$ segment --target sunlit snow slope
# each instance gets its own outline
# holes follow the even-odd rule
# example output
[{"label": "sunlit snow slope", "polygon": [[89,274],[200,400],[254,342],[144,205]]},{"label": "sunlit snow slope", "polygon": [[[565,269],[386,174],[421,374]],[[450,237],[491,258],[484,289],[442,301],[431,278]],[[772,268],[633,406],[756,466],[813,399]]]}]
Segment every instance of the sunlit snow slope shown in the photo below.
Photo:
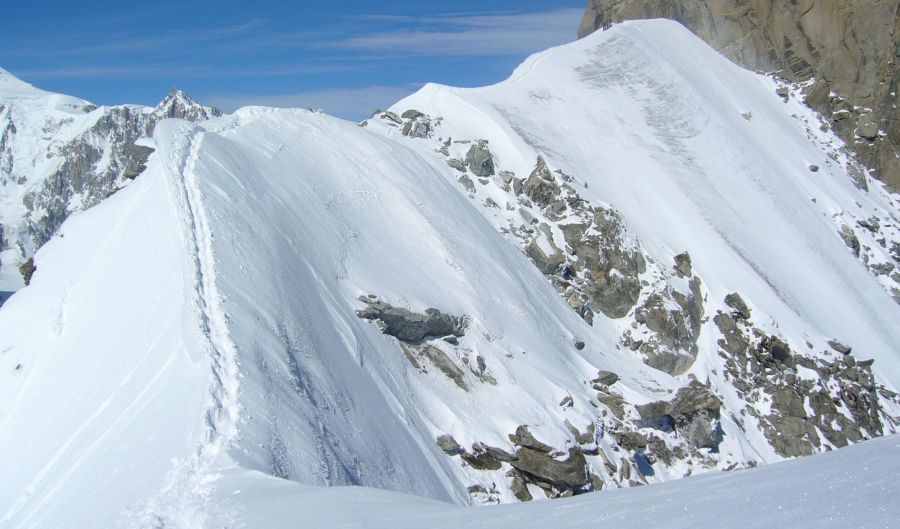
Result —
[{"label": "sunlit snow slope", "polygon": [[[534,497],[664,481],[705,469],[732,468],[781,459],[742,412],[743,403],[718,368],[715,331],[704,321],[696,363],[676,377],[653,368],[619,343],[625,320],[597,316],[591,326],[572,309],[540,270],[499,228],[494,212],[469,196],[429,139],[412,139],[307,111],[247,108],[198,125],[171,119],[156,125],[147,171],[94,209],[73,216],[37,254],[34,281],[0,307],[0,527],[269,527],[334,524],[361,503],[399,527],[475,522],[482,512],[468,513],[422,499],[357,488],[314,492],[299,485],[362,485],[460,504],[516,501],[508,459],[538,445],[536,460],[577,463],[551,487],[528,472],[527,493]],[[444,136],[489,139],[498,166],[527,176],[539,154],[577,180],[587,201],[616,206],[647,257],[669,269],[673,255],[689,249],[711,317],[728,292],[740,291],[752,306],[756,325],[791,342],[821,349],[830,337],[849,342],[860,359],[873,358],[881,390],[900,387],[900,310],[887,291],[845,247],[829,214],[842,207],[897,212],[885,195],[858,191],[786,111],[769,80],[735,68],[673,23],[631,23],[532,58],[506,83],[476,91],[430,86],[397,106],[443,117]],[[594,525],[608,507],[622,518],[656,500],[691,509],[717,484],[726,483],[736,498],[755,476],[788,488],[783,469],[775,468],[566,501],[522,511],[493,511],[484,520],[501,527],[552,519],[556,525]],[[634,406],[672,399],[693,377],[711,388],[721,441],[714,447],[688,447],[680,430],[661,431],[640,422]],[[357,315],[368,295],[420,314],[431,308],[466,318],[463,336],[411,346],[382,333],[378,325]],[[896,452],[892,438],[802,466],[814,473],[836,461],[848,483],[861,478],[857,461],[876,461],[879,447]],[[616,373],[619,379],[601,386],[624,403],[620,422],[612,400],[597,400],[597,370]],[[886,398],[876,417],[889,434],[897,411]],[[668,447],[686,452],[669,466],[647,456]],[[627,449],[625,426],[640,426],[644,447]],[[889,485],[880,479],[871,497],[891,498]],[[460,450],[437,446],[438,436],[452,436]],[[807,501],[800,512],[812,515],[821,505]],[[890,514],[879,511],[871,517],[873,526]]]}]

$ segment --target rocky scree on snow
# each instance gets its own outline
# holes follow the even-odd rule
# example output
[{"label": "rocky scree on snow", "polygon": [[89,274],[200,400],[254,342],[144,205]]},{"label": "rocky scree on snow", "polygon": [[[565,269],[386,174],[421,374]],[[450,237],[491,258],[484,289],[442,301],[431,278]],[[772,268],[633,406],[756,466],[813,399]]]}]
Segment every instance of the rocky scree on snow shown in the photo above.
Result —
[{"label": "rocky scree on snow", "polygon": [[[739,399],[748,404],[740,414],[741,421],[749,424],[748,415],[757,423],[777,453],[785,457],[807,455],[826,449],[837,448],[883,434],[886,426],[895,426],[898,419],[883,412],[881,398],[898,403],[896,394],[875,383],[871,361],[857,361],[846,346],[832,339],[834,352],[822,351],[814,355],[803,354],[781,338],[767,334],[753,325],[747,305],[738,294],[731,294],[725,299],[732,312],[718,311],[713,320],[722,336],[718,341],[719,355],[723,362],[724,376]],[[756,407],[752,403],[769,403],[770,412]],[[807,349],[813,349],[812,344],[805,344]]]}]

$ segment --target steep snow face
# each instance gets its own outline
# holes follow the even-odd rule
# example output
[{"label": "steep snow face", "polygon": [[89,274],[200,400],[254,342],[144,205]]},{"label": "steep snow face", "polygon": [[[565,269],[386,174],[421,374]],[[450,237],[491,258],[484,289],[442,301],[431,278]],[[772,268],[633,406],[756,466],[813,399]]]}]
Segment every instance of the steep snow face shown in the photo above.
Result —
[{"label": "steep snow face", "polygon": [[[638,390],[636,401],[666,391],[666,385],[653,382],[637,359],[610,355],[612,327],[592,329],[570,311],[543,278],[432,165],[410,149],[351,124],[309,112],[244,109],[231,116],[210,122],[200,137],[195,172],[211,220],[218,282],[242,374],[241,404],[243,412],[235,458],[241,465],[302,482],[326,485],[362,484],[466,502],[465,487],[488,479],[505,480],[500,468],[487,473],[461,467],[438,448],[435,438],[448,434],[467,446],[477,441],[496,446],[509,445],[507,435],[523,424],[539,425],[542,438],[561,447],[572,434],[564,427],[563,414],[583,432],[594,422],[593,409],[581,386],[600,369],[616,370]],[[355,313],[367,305],[356,298],[369,295],[420,314],[429,308],[469,318],[457,345],[436,338],[425,345],[401,344]],[[571,395],[578,406],[565,413],[558,403]],[[500,499],[512,500],[510,491],[499,489]],[[576,340],[589,345],[578,351]]]},{"label": "steep snow face", "polygon": [[0,292],[6,293],[17,290],[23,281],[16,268],[52,236],[69,214],[91,207],[126,185],[143,170],[151,149],[141,144],[140,139],[150,135],[156,122],[171,117],[200,121],[220,114],[217,110],[204,107],[191,100],[182,92],[175,90],[155,108],[130,105],[98,108],[84,100],[39,90],[4,71],[0,71]]}]

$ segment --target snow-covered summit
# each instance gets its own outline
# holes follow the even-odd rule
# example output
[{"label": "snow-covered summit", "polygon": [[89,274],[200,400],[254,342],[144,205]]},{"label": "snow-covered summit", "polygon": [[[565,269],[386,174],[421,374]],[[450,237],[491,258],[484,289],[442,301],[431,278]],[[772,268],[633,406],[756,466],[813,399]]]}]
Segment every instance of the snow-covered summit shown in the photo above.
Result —
[{"label": "snow-covered summit", "polygon": [[7,107],[14,103],[20,106],[31,108],[33,112],[68,115],[85,113],[96,107],[87,101],[74,97],[45,91],[37,88],[15,76],[6,70],[0,68],[0,106]]},{"label": "snow-covered summit", "polygon": [[37,93],[39,90],[27,83],[21,80],[3,68],[0,68],[0,93],[5,97],[10,97],[14,95]]},{"label": "snow-covered summit", "polygon": [[[650,21],[624,25],[531,58],[505,83],[473,91],[430,85],[360,127],[319,113],[254,107],[196,124],[172,118],[155,124],[144,171],[130,184],[86,211],[70,217],[36,254],[33,280],[0,310],[0,527],[241,527],[304,520],[303,497],[396,502],[398,497],[361,489],[305,494],[307,485],[373,487],[461,504],[527,501],[669,481],[700,472],[738,469],[837,448],[898,430],[900,375],[898,309],[881,270],[891,263],[898,211],[892,197],[851,173],[852,164],[793,95],[783,102],[773,81],[734,67],[678,25]],[[547,509],[561,526],[596,525],[597,503],[576,501]],[[471,516],[424,500],[405,500],[414,522],[447,515],[456,521]]]}]

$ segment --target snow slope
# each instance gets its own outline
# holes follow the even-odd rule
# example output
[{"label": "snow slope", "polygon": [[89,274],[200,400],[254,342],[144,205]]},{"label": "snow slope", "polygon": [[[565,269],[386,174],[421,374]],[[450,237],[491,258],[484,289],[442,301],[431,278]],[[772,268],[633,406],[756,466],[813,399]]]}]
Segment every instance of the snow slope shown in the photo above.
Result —
[{"label": "snow slope", "polygon": [[[526,414],[552,424],[560,400],[600,366],[618,370],[645,384],[652,383],[633,359],[618,360],[599,353],[612,347],[569,311],[536,270],[433,169],[411,151],[351,124],[315,113],[249,108],[208,126],[222,129],[204,134],[196,168],[212,222],[222,236],[214,241],[220,287],[241,366],[244,415],[237,458],[246,466],[304,482],[325,485],[364,484],[466,502],[452,473],[463,473],[433,443],[436,436],[449,431],[460,439],[486,439],[499,444]],[[499,394],[469,371],[466,378],[470,391],[463,391],[437,370],[426,374],[414,372],[395,341],[356,315],[358,295],[371,294],[420,311],[427,307],[473,316],[472,327],[453,354],[480,354],[503,390]],[[573,331],[593,346],[576,352]],[[555,436],[560,440],[569,435],[559,423]],[[511,406],[512,402],[531,403],[523,410]],[[591,417],[571,415],[581,425]],[[278,230],[260,231],[259,226],[280,226]],[[531,396],[536,390],[553,398]]]},{"label": "snow slope", "polygon": [[[592,345],[600,342],[543,281],[539,273],[429,167],[411,151],[349,123],[315,113],[250,108],[200,127],[174,120],[158,125],[149,168],[136,182],[97,207],[74,217],[38,255],[34,285],[16,294],[0,311],[3,364],[2,465],[14,478],[3,482],[3,522],[16,527],[107,526],[130,520],[194,527],[210,512],[207,488],[218,466],[233,459],[243,467],[321,486],[359,484],[467,502],[455,474],[462,472],[432,442],[437,433],[450,430],[464,440],[468,425],[479,425],[479,438],[500,437],[516,425],[519,412],[467,374],[472,390],[466,394],[440,373],[413,372],[396,343],[356,315],[357,296],[370,291],[418,309],[428,306],[479,316],[464,342],[483,356],[512,401],[535,402],[527,414],[551,416],[566,385],[603,365],[644,380],[637,360],[604,358],[597,347],[576,352],[569,328],[582,330]],[[541,403],[529,396],[538,380],[553,400]],[[516,351],[515,370],[501,364],[505,351]],[[61,412],[51,395],[69,395]],[[63,414],[64,420],[46,420],[50,414]],[[91,502],[80,491],[90,488]]]},{"label": "snow slope", "polygon": [[[760,432],[738,421],[740,403],[719,371],[713,326],[704,324],[698,359],[687,374],[670,377],[619,345],[623,321],[597,317],[591,326],[571,309],[525,254],[498,229],[499,214],[469,197],[431,141],[406,138],[389,128],[363,127],[309,111],[253,108],[198,124],[171,119],[156,125],[147,170],[128,186],[88,211],[72,216],[36,256],[33,284],[15,294],[0,310],[0,526],[22,528],[85,527],[234,527],[307,522],[311,525],[368,524],[370,518],[352,518],[348,503],[400,526],[483,524],[594,523],[607,513],[646,526],[645,501],[677,505],[684,514],[664,516],[675,526],[726,514],[727,504],[707,502],[713,485],[745,505],[729,515],[747,514],[750,485],[787,499],[825,467],[846,484],[866,479],[877,488],[852,489],[874,527],[896,513],[876,510],[893,493],[887,478],[859,467],[897,449],[893,438],[802,463],[581,498],[517,510],[466,511],[430,500],[459,504],[515,501],[506,463],[479,470],[438,448],[436,437],[449,434],[467,450],[477,443],[514,452],[510,434],[526,424],[535,437],[572,458],[584,451],[583,490],[670,480],[693,472],[780,460]],[[851,343],[861,358],[872,358],[884,389],[900,387],[898,307],[880,284],[843,245],[830,214],[840,207],[896,212],[885,195],[861,192],[823,154],[824,135],[811,143],[801,122],[791,118],[771,82],[730,65],[674,24],[632,23],[532,58],[506,83],[474,91],[431,86],[397,105],[443,117],[441,135],[487,139],[500,167],[528,175],[538,154],[576,178],[589,201],[616,206],[650,258],[668,264],[683,249],[691,251],[711,315],[727,292],[741,291],[766,330],[820,348],[833,336]],[[599,401],[590,381],[600,369],[619,374],[614,390],[628,405],[628,421],[635,405],[669,399],[693,377],[709,383],[723,400],[723,442],[668,465],[655,461],[649,471],[613,432],[612,407]],[[431,308],[469,319],[458,344],[432,339],[430,356],[419,355],[356,314],[366,294],[419,313]],[[416,499],[363,488],[318,490],[308,486],[358,485],[420,496]],[[819,479],[811,493],[833,502],[832,483]],[[811,515],[823,506],[806,500],[792,515]],[[789,481],[794,468],[804,481]]]},{"label": "snow slope", "polygon": [[[900,342],[900,272],[900,201],[878,184],[858,174],[860,168],[841,151],[841,143],[800,100],[800,86],[783,99],[776,95],[776,81],[733,65],[675,23],[664,21],[625,23],[572,44],[530,57],[507,81],[487,88],[461,89],[431,84],[391,108],[393,117],[423,113],[430,126],[427,138],[413,137],[406,117],[396,125],[386,113],[366,121],[366,126],[406,143],[437,163],[458,166],[444,171],[496,227],[516,243],[531,218],[547,219],[534,207],[527,216],[520,213],[529,204],[510,193],[506,175],[524,178],[534,170],[537,156],[572,182],[581,200],[618,210],[648,260],[667,269],[674,256],[687,250],[702,286],[705,322],[696,343],[700,353],[686,374],[710,383],[734,414],[751,406],[760,416],[771,412],[771,402],[751,399],[734,387],[727,358],[718,346],[724,336],[711,319],[719,312],[730,312],[723,299],[733,291],[740,294],[753,312],[756,329],[782,338],[792,349],[828,359],[832,338],[852,345],[855,355],[874,360],[877,378],[895,390],[900,376],[897,347]],[[724,419],[725,443],[743,437],[740,447],[725,448],[757,461],[778,459],[767,442],[739,419],[733,430]],[[459,169],[474,141],[486,140],[499,176],[475,178],[470,167]],[[639,327],[635,311],[614,322],[625,346],[631,329]],[[563,250],[569,246],[558,227],[552,227],[552,244]],[[560,223],[581,221],[565,212]],[[641,280],[658,281],[645,273]]]}]

